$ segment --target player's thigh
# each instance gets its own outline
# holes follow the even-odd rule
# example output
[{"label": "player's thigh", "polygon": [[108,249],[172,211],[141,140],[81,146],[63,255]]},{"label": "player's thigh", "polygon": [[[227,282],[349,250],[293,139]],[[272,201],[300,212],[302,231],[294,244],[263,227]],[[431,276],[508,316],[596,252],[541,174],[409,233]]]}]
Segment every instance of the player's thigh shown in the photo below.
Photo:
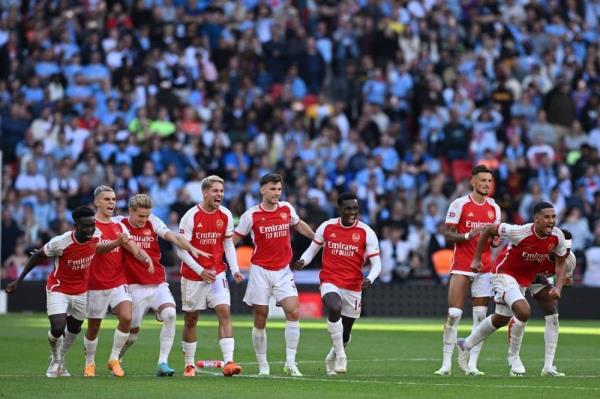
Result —
[{"label": "player's thigh", "polygon": [[[110,295],[110,306],[114,313],[117,313],[115,309],[121,305],[125,305],[126,306],[120,306],[125,309],[130,308],[131,310],[132,296],[127,285],[124,284],[119,286],[112,289]],[[130,305],[126,305],[127,303]]]},{"label": "player's thigh", "polygon": [[87,311],[87,291],[86,293],[77,295],[69,295],[69,306],[67,310],[67,316],[70,316],[79,321],[85,320]]},{"label": "player's thigh", "polygon": [[228,282],[225,273],[221,273],[216,276],[215,282],[209,285],[209,288],[207,294],[207,303],[209,307],[216,310],[217,306],[227,306],[228,309],[230,305],[230,291]]},{"label": "player's thigh", "polygon": [[47,291],[47,315],[50,316],[61,314],[65,314],[66,317],[69,306],[69,300],[68,295],[58,292],[51,291]]},{"label": "player's thigh", "polygon": [[185,312],[193,312],[207,309],[208,304],[207,301],[208,292],[210,284],[203,281],[198,281],[187,279],[182,276],[181,283],[181,288],[182,310]]},{"label": "player's thigh", "polygon": [[339,288],[334,284],[326,282],[322,282],[320,286],[320,295],[325,306],[331,310],[337,311],[341,312],[342,306],[342,295]]},{"label": "player's thigh", "polygon": [[175,307],[176,303],[167,283],[161,283],[157,288],[151,301],[150,307],[159,313],[166,307]]},{"label": "player's thigh", "polygon": [[470,292],[471,284],[471,276],[463,274],[453,273],[450,278],[448,289],[448,307],[452,307],[462,309],[468,296]]},{"label": "player's thigh", "polygon": [[257,305],[264,306],[268,306],[270,297],[273,291],[273,287],[272,276],[273,272],[252,264],[249,275],[248,283],[243,301],[250,306]]},{"label": "player's thigh", "polygon": [[536,300],[538,304],[546,316],[558,313],[558,304],[556,300],[550,296],[550,292],[551,288],[550,286],[544,286],[541,290],[537,291],[533,296]]},{"label": "player's thigh", "polygon": [[150,307],[150,302],[156,289],[156,286],[147,286],[135,284],[132,284],[128,287],[132,297],[132,316],[131,327],[132,329],[140,327],[144,317]]},{"label": "player's thigh", "polygon": [[358,292],[342,289],[341,288],[342,300],[342,310],[341,315],[354,319],[360,318],[361,311],[362,307],[362,292]]},{"label": "player's thigh", "polygon": [[104,319],[106,316],[109,304],[110,304],[110,290],[89,290],[88,295],[87,318],[94,319]]},{"label": "player's thigh", "polygon": [[524,294],[524,290],[513,277],[505,274],[493,274],[491,279],[495,293],[494,299],[496,303],[496,308],[495,313],[507,317],[513,316],[513,305],[518,301],[522,300],[526,302]]},{"label": "player's thigh", "polygon": [[489,302],[490,298],[494,297],[494,291],[491,280],[491,273],[478,273],[473,279],[471,286],[471,293],[473,300],[473,306],[487,306]]},{"label": "player's thigh", "polygon": [[289,267],[280,270],[273,274],[274,281],[273,284],[273,295],[277,303],[282,303],[286,298],[290,298],[295,297],[297,303],[298,292],[294,281],[294,277]]}]

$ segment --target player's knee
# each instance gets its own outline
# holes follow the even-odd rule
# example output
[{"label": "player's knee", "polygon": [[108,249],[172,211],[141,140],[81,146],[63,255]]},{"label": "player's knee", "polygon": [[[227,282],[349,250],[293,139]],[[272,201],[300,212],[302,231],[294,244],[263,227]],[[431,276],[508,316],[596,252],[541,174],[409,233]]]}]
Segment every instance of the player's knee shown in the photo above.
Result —
[{"label": "player's knee", "polygon": [[132,318],[131,314],[127,314],[125,315],[121,315],[119,318],[119,323],[121,326],[127,328],[128,330],[131,324]]},{"label": "player's knee", "polygon": [[286,319],[289,321],[295,321],[299,320],[299,306],[296,306],[291,309],[289,309],[286,313]]},{"label": "player's knee", "polygon": [[51,335],[57,338],[61,337],[64,333],[66,325],[61,325],[63,326],[57,325],[51,325],[50,329]]},{"label": "player's knee", "polygon": [[448,309],[448,324],[452,326],[453,326],[457,325],[460,320],[462,316],[463,311],[459,308],[452,307]]},{"label": "player's knee", "polygon": [[527,322],[531,314],[531,310],[529,306],[528,305],[526,306],[520,306],[516,307],[513,309],[515,317],[521,321],[523,322]]},{"label": "player's knee", "polygon": [[190,328],[194,328],[197,324],[198,319],[198,315],[197,312],[186,312],[184,318],[184,322],[186,327]]},{"label": "player's knee", "polygon": [[164,323],[174,323],[176,319],[176,311],[174,307],[166,307],[161,311],[160,316]]}]

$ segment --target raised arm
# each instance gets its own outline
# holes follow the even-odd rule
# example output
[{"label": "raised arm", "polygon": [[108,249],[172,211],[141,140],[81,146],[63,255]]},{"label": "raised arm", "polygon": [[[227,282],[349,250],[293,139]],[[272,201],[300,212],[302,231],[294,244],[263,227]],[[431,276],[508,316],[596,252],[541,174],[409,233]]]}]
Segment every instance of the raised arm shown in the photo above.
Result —
[{"label": "raised arm", "polygon": [[475,252],[473,260],[471,264],[471,269],[475,272],[479,272],[481,269],[481,256],[490,238],[498,236],[498,225],[494,224],[490,224],[485,227],[482,232],[477,246]]},{"label": "raised arm", "polygon": [[444,235],[447,241],[451,243],[455,243],[467,241],[474,238],[478,236],[484,228],[483,226],[477,227],[466,233],[458,233],[456,225],[452,224],[446,224],[445,231]]},{"label": "raised arm", "polygon": [[35,251],[31,257],[30,257],[25,266],[19,277],[13,282],[8,285],[5,289],[5,293],[12,293],[16,291],[21,283],[27,275],[34,267],[47,258],[45,254],[43,249],[38,249],[40,250]]}]

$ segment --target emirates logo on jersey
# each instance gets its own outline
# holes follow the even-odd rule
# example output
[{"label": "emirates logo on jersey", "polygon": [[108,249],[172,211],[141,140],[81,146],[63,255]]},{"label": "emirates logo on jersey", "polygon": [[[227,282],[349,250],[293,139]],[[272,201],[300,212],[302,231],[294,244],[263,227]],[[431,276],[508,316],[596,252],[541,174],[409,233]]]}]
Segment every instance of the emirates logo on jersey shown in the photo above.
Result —
[{"label": "emirates logo on jersey", "polygon": [[142,234],[147,236],[152,235],[152,233],[150,229],[144,229],[142,233]]},{"label": "emirates logo on jersey", "polygon": [[360,239],[360,235],[357,233],[353,233],[352,236],[352,241],[354,242],[358,242]]},{"label": "emirates logo on jersey", "polygon": [[495,215],[495,212],[493,211],[488,211],[488,215],[489,219],[494,219]]},{"label": "emirates logo on jersey", "polygon": [[221,220],[217,220],[216,225],[217,229],[222,229],[224,225],[224,222]]},{"label": "emirates logo on jersey", "polygon": [[288,217],[287,213],[283,212],[281,212],[280,215],[283,221],[286,221]]}]

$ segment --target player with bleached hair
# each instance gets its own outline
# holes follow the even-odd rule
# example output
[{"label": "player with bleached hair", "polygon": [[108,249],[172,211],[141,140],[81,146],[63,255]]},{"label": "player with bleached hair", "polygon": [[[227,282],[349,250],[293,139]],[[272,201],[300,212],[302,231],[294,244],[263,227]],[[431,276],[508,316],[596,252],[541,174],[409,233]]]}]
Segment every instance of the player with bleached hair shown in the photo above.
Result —
[{"label": "player with bleached hair", "polygon": [[[328,311],[328,331],[333,345],[325,359],[327,375],[333,375],[347,372],[347,360],[345,346],[349,343],[353,324],[361,315],[362,292],[371,286],[381,271],[381,261],[379,255],[379,243],[375,233],[369,226],[358,220],[359,206],[357,196],[352,193],[342,193],[337,200],[339,217],[324,222],[317,229],[313,241],[309,247],[294,264],[294,268],[299,270],[311,262],[322,247],[322,269],[319,276],[322,300]],[[368,258],[372,267],[367,277],[363,277],[362,266]]]}]

